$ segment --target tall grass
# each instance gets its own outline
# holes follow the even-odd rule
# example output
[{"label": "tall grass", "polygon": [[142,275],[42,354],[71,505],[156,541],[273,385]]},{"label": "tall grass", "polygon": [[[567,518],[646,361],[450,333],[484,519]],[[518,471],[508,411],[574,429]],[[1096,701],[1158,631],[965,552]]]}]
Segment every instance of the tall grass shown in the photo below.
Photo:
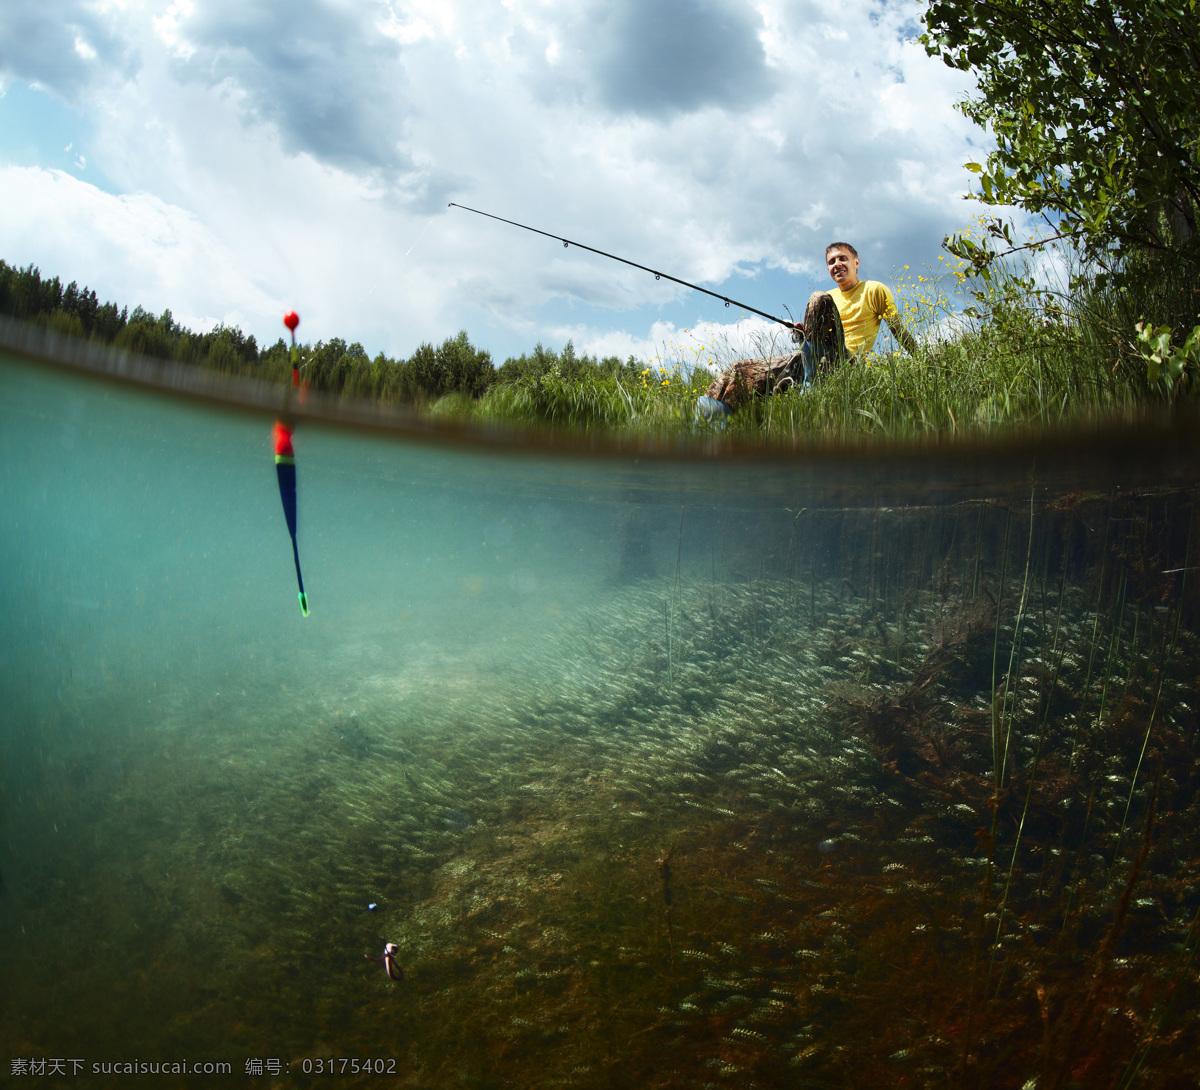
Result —
[{"label": "tall grass", "polygon": [[[459,416],[565,428],[684,434],[716,428],[730,438],[794,441],[849,441],[869,437],[936,439],[1129,418],[1154,404],[1159,392],[1148,383],[1145,361],[1137,350],[1133,326],[1142,318],[1186,329],[1200,309],[1200,293],[1181,275],[1147,268],[1144,275],[1123,291],[1082,289],[1071,292],[1038,289],[1028,269],[994,272],[987,283],[969,282],[957,268],[933,277],[900,275],[896,296],[906,326],[919,337],[919,350],[913,355],[892,350],[875,353],[833,371],[808,388],[753,399],[726,420],[712,424],[696,420],[695,401],[714,376],[705,368],[680,358],[673,366],[646,370],[639,376],[592,373],[568,377],[557,369],[494,384],[478,402],[457,405]],[[781,336],[754,347],[761,356],[791,352],[790,340]],[[727,346],[713,346],[712,367],[718,371],[735,361]]]},{"label": "tall grass", "polygon": [[694,421],[696,400],[712,379],[703,369],[685,375],[679,368],[666,373],[646,369],[640,377],[593,373],[569,378],[556,365],[546,372],[496,384],[464,415],[471,418],[556,426],[573,429],[603,429],[649,431],[672,433],[690,429]]}]

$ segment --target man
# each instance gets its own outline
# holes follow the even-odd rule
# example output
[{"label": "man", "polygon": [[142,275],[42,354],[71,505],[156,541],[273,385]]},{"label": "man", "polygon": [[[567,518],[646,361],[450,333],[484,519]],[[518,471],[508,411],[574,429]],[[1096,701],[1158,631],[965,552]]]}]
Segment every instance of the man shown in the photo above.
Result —
[{"label": "man", "polygon": [[890,290],[880,282],[859,280],[858,275],[860,261],[855,248],[847,242],[835,242],[826,247],[827,270],[837,286],[832,292],[814,292],[809,299],[803,324],[806,338],[801,348],[805,386],[820,373],[832,369],[840,358],[866,356],[874,346],[882,322],[886,322],[900,344],[912,355],[917,349],[916,341],[902,325]]},{"label": "man", "polygon": [[856,249],[848,243],[836,242],[828,246],[825,253],[827,268],[838,288],[829,293],[838,311],[845,339],[846,352],[852,356],[866,355],[873,348],[882,322],[886,322],[901,346],[912,355],[918,350],[915,338],[902,326],[891,291],[881,282],[859,280],[858,273],[860,262]]},{"label": "man", "polygon": [[886,322],[896,339],[912,355],[918,347],[911,333],[903,327],[890,290],[881,282],[858,279],[860,261],[853,245],[837,241],[826,248],[827,270],[837,286],[832,292],[816,291],[809,298],[803,322],[796,325],[806,337],[797,355],[739,361],[716,379],[697,403],[697,419],[719,420],[730,414],[737,403],[751,393],[774,393],[795,383],[802,366],[804,386],[810,384],[821,373],[833,369],[843,357],[865,356],[875,344],[882,322]]}]

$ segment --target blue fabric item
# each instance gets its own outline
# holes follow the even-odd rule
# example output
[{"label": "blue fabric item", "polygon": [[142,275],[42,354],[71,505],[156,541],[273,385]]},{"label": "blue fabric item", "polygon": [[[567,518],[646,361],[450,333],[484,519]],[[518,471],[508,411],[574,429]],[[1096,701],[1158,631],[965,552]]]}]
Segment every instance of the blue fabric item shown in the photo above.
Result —
[{"label": "blue fabric item", "polygon": [[801,345],[801,354],[803,358],[804,374],[804,386],[810,385],[815,379],[819,370],[828,369],[835,360],[834,351],[831,347],[807,340]]},{"label": "blue fabric item", "polygon": [[729,406],[720,400],[706,396],[702,396],[697,399],[696,408],[696,420],[721,421],[732,414]]}]

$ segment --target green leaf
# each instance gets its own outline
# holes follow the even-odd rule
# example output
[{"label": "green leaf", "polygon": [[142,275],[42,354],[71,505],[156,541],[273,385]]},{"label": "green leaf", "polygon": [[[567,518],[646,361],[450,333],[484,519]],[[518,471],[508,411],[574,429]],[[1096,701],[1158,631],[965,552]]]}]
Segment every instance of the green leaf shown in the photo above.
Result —
[{"label": "green leaf", "polygon": [[1084,0],[1004,0],[982,5],[960,0],[932,0],[924,17],[926,51],[975,74],[977,91],[958,105],[963,114],[995,136],[996,148],[986,163],[965,163],[965,169],[980,176],[984,203],[1016,205],[1028,213],[1053,215],[1056,227],[1081,248],[1084,258],[1104,256],[1114,245],[1139,247],[1200,272],[1200,233],[1194,230],[1200,184],[1200,82],[1194,78],[1200,47],[1200,24],[1196,3],[1175,0],[1107,0],[1103,5]]}]

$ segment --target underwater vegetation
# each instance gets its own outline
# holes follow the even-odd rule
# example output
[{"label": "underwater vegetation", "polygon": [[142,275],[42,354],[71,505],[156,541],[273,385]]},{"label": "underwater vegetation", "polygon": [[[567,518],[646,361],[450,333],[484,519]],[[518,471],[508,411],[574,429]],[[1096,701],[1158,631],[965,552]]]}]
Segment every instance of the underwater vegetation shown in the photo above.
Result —
[{"label": "underwater vegetation", "polygon": [[[351,697],[318,685],[317,675],[345,664],[260,663],[224,680],[219,700],[179,691],[169,711],[141,725],[131,707],[111,709],[129,728],[83,742],[31,723],[6,748],[1,780],[5,834],[2,1033],[8,1055],[145,1056],[273,1057],[290,1065],[278,1085],[319,1085],[313,1059],[394,1057],[396,1085],[586,1087],[1179,1087],[1196,1085],[1200,988],[1200,702],[1195,491],[1129,495],[1033,494],[928,507],[801,509],[757,537],[728,522],[711,527],[709,564],[627,573],[557,628],[531,631],[505,661],[467,656],[365,669]],[[366,962],[395,942],[403,981]],[[342,1085],[373,1085],[380,1076],[342,1073]],[[102,714],[76,695],[72,716]]]}]

